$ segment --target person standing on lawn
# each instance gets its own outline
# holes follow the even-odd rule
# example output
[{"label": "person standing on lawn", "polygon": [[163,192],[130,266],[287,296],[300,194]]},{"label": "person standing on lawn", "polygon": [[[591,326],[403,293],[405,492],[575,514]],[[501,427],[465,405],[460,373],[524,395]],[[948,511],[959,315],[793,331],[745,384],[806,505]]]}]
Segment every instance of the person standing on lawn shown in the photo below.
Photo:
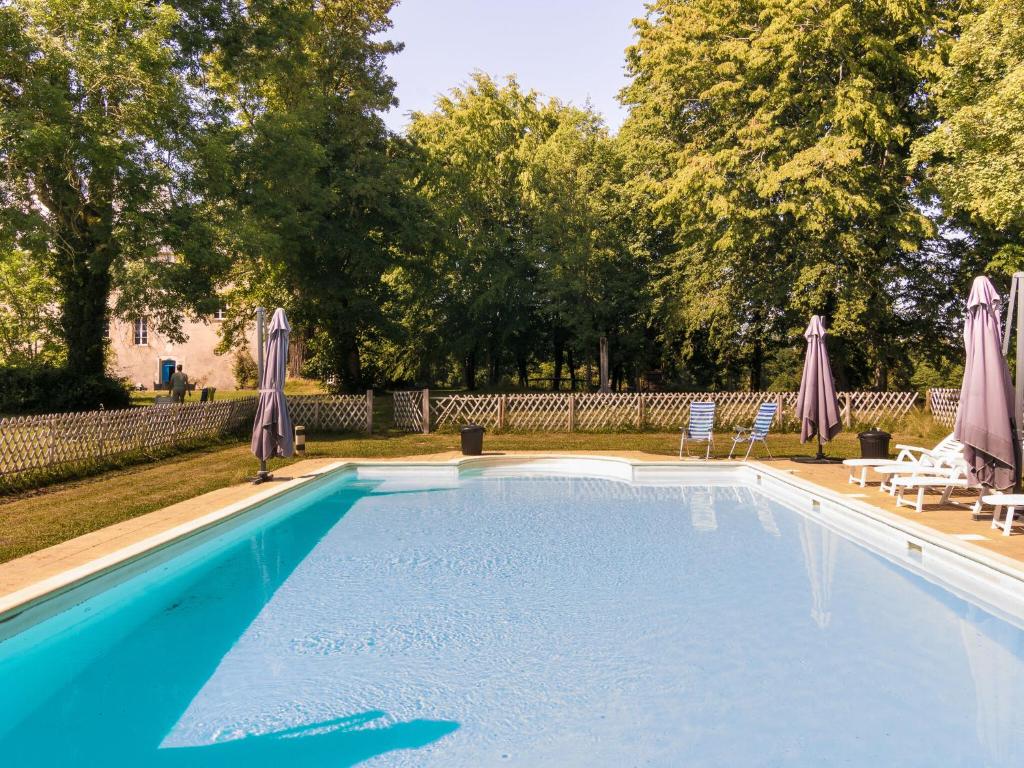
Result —
[{"label": "person standing on lawn", "polygon": [[173,403],[184,403],[188,382],[188,377],[183,371],[183,366],[179,363],[176,370],[171,376],[169,381],[172,398]]}]

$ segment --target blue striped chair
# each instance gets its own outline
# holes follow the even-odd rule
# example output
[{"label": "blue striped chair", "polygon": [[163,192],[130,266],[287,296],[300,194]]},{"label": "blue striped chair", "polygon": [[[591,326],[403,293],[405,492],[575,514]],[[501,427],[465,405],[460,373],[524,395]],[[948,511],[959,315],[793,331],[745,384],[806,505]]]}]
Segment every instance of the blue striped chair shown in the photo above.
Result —
[{"label": "blue striped chair", "polygon": [[709,458],[713,443],[713,433],[715,409],[715,401],[695,401],[690,403],[689,412],[689,424],[682,428],[679,456],[682,458],[684,451],[689,455],[689,442],[707,442],[706,458]]},{"label": "blue striped chair", "polygon": [[755,441],[760,441],[764,444],[770,459],[772,456],[766,439],[778,409],[778,403],[774,401],[764,401],[760,405],[752,427],[735,427],[736,432],[732,439],[733,443],[729,455],[730,460],[737,445],[746,442],[748,446],[744,459],[745,461],[749,456]]}]

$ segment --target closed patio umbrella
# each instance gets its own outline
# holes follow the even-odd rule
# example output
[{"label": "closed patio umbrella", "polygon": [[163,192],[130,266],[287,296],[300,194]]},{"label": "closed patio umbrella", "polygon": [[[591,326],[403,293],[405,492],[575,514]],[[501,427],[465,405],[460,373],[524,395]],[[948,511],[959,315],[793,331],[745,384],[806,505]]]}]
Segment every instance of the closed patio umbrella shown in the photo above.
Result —
[{"label": "closed patio umbrella", "polygon": [[290,457],[293,453],[293,431],[283,390],[285,381],[290,329],[284,310],[278,307],[272,317],[266,351],[266,361],[261,375],[259,395],[251,442],[252,453],[260,460],[260,473],[256,481],[267,479],[266,462],[271,456]]},{"label": "closed patio umbrella", "polygon": [[801,423],[801,442],[806,442],[817,435],[818,449],[814,460],[807,457],[794,457],[795,460],[826,462],[833,461],[823,456],[822,441],[828,441],[841,431],[840,411],[825,340],[825,330],[820,317],[815,315],[811,319],[804,336],[807,341],[807,347],[805,361],[796,408],[796,413]]},{"label": "closed patio umbrella", "polygon": [[1015,486],[1019,464],[1019,453],[1016,444],[1016,428],[1014,424],[1015,396],[1006,360],[1003,356],[999,313],[1001,306],[1000,297],[987,277],[981,276],[975,279],[968,299],[964,333],[966,360],[954,435],[964,446],[964,457],[968,465],[970,480],[985,487],[1002,490]]}]

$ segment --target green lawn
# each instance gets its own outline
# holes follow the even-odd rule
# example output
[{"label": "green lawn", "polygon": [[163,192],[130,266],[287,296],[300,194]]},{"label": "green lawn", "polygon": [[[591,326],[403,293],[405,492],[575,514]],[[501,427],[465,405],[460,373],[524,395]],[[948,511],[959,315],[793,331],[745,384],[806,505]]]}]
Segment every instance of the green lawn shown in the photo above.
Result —
[{"label": "green lawn", "polygon": [[[305,379],[288,379],[285,386],[285,393],[291,395],[306,395],[325,394],[326,391],[319,382]],[[231,400],[255,397],[258,393],[253,389],[218,389],[215,394],[215,400]],[[169,392],[163,391],[144,390],[146,391],[132,391],[131,396],[132,404],[138,406],[149,406],[154,404],[155,396],[166,396]],[[198,388],[193,392],[189,394],[185,403],[199,402],[200,392]]]},{"label": "green lawn", "polygon": [[[110,471],[91,478],[53,485],[37,491],[0,500],[0,558],[2,562],[118,522],[244,480],[255,472],[256,463],[244,443],[202,449],[156,462]],[[678,450],[678,433],[524,433],[486,435],[486,451],[541,450],[634,450],[674,457]],[[370,437],[311,436],[307,444],[307,457],[393,457],[440,452],[458,448],[459,436],[453,432],[427,435],[394,433]],[[814,447],[800,445],[796,434],[773,434],[770,444],[775,455],[808,454]],[[840,434],[828,448],[828,454],[842,458],[859,454],[854,432]],[[893,442],[934,443],[937,430],[930,426],[897,435]],[[729,435],[718,435],[716,456],[725,456],[730,444]],[[292,462],[283,460],[271,462],[271,470]]]}]

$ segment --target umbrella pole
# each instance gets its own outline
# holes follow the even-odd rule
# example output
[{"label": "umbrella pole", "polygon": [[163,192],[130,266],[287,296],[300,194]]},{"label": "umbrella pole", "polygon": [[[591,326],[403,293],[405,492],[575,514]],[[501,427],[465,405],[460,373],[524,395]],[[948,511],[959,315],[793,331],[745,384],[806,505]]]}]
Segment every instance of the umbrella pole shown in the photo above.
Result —
[{"label": "umbrella pole", "polygon": [[[1015,394],[1015,421],[1014,425],[1016,432],[1015,456],[1018,462],[1017,473],[1017,480],[1014,490],[1019,493],[1021,489],[1021,442],[1022,420],[1024,416],[1024,272],[1015,272],[1012,282],[1011,300],[1015,297],[1017,306],[1016,355],[1014,376]],[[1007,325],[1010,325],[1010,314],[1013,308],[1012,303],[1008,312]],[[1007,337],[1004,341],[1004,346],[1008,346],[1009,327],[1007,327]]]},{"label": "umbrella pole", "polygon": [[[257,343],[257,391],[259,392],[263,385],[264,370],[265,364],[264,358],[265,312],[263,307],[256,307]],[[259,469],[256,477],[253,483],[258,484],[267,480],[271,477],[267,469],[267,463],[265,459],[259,459]]]},{"label": "umbrella pole", "polygon": [[816,458],[817,460],[821,460],[825,458],[821,437],[819,432],[817,436],[817,445],[818,443]]}]

